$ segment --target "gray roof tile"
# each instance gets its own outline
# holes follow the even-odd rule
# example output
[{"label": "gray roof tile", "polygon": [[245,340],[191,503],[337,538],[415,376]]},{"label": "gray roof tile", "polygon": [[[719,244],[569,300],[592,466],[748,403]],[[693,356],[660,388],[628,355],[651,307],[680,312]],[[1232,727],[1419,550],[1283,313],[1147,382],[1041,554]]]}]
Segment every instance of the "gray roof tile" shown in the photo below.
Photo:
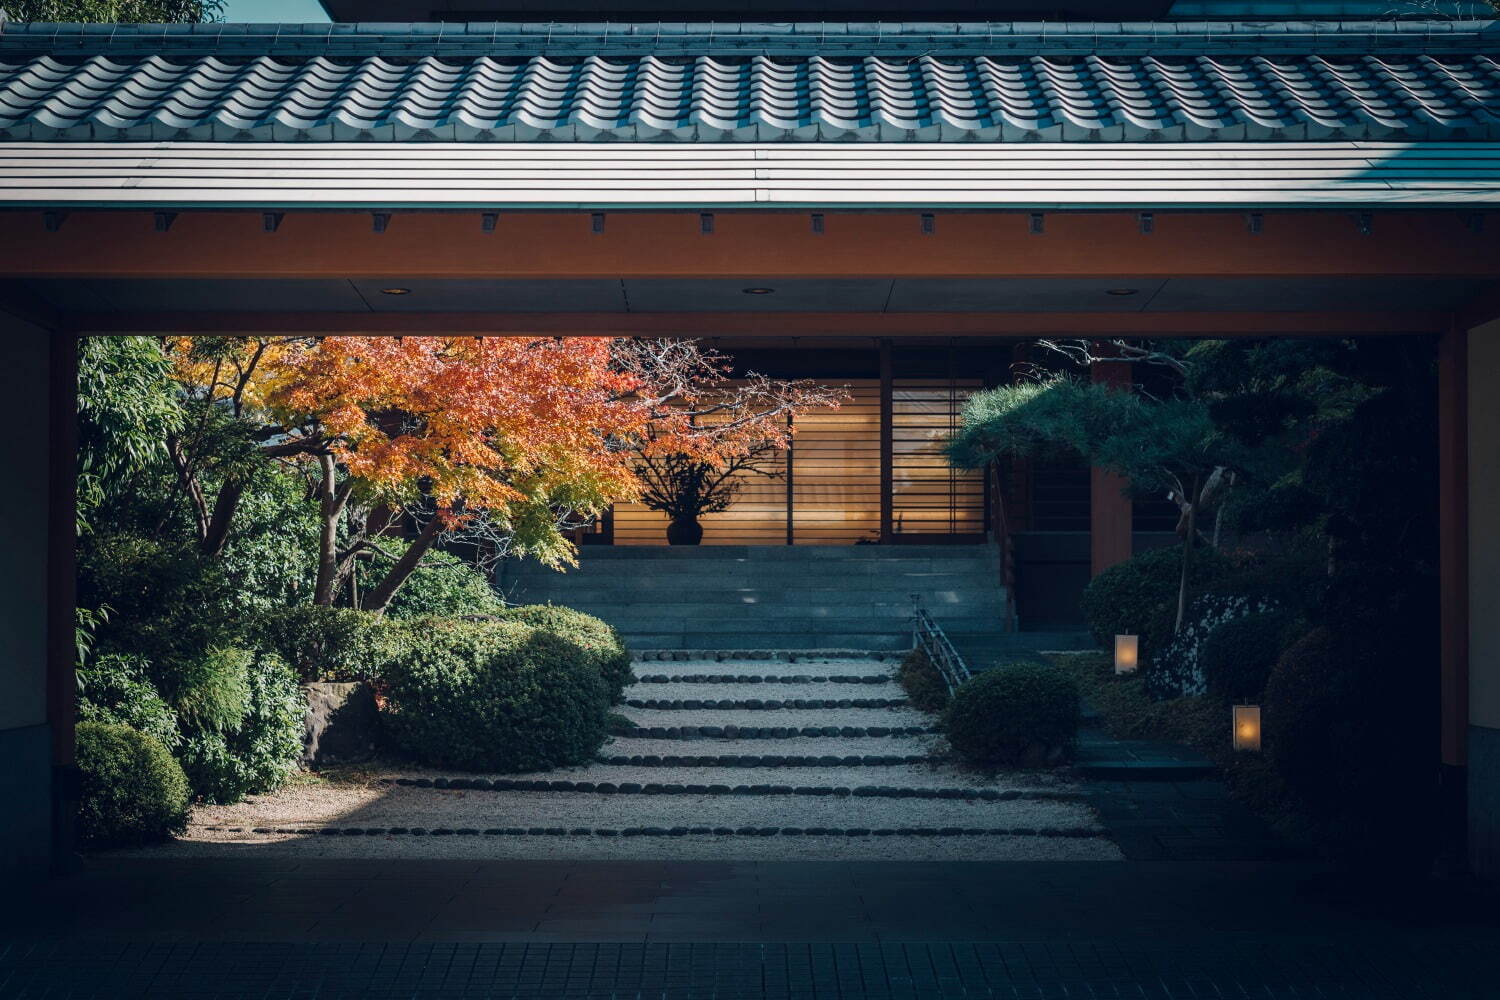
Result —
[{"label": "gray roof tile", "polygon": [[[1500,139],[1500,45],[1487,22],[1395,22],[1382,26],[1228,24],[1187,26],[1168,22],[1145,25],[821,25],[654,25],[553,26],[546,35],[533,25],[348,25],[258,33],[243,25],[117,28],[29,25],[0,35],[0,140],[497,141],[807,142],[812,141],[1276,141],[1343,140],[1484,141]],[[898,54],[897,49],[925,43],[919,54]]]}]

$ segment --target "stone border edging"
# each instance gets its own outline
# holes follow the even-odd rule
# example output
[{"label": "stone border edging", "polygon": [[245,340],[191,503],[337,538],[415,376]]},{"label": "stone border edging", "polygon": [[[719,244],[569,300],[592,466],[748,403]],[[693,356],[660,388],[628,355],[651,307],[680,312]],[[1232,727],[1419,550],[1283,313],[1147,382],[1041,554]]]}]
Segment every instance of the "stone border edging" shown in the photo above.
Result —
[{"label": "stone border edging", "polygon": [[624,828],[550,827],[473,828],[375,827],[237,827],[212,826],[203,828],[212,833],[299,834],[330,836],[510,836],[629,837],[735,836],[754,837],[783,836],[817,836],[850,838],[877,837],[958,837],[991,836],[1084,839],[1108,838],[1110,832],[1102,828],[1012,827],[900,827],[896,828],[762,827],[628,827]]},{"label": "stone border edging", "polygon": [[379,779],[382,784],[443,790],[564,792],[608,794],[667,794],[760,796],[771,795],[944,799],[980,801],[1038,801],[1083,802],[1088,800],[1086,793],[1053,791],[1044,789],[1026,790],[961,787],[853,786],[801,786],[762,784],[750,785],[614,782],[531,779],[398,778],[388,777]]},{"label": "stone border edging", "polygon": [[632,730],[615,734],[617,738],[658,739],[687,741],[710,740],[755,740],[812,738],[829,738],[902,737],[940,734],[943,730],[939,726],[871,727],[752,727],[724,726],[684,726],[667,727],[637,727]]},{"label": "stone border edging", "polygon": [[623,704],[630,708],[667,710],[769,710],[802,709],[877,708],[908,707],[909,703],[905,698],[858,698],[854,699],[730,699],[627,699]]}]

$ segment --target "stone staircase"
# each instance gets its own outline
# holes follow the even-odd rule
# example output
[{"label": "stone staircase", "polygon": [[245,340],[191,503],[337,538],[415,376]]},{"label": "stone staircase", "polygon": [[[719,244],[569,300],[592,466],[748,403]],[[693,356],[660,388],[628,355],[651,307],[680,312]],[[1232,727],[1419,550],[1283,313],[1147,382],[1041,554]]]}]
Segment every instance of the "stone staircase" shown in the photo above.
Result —
[{"label": "stone staircase", "polygon": [[508,600],[518,603],[556,603],[585,611],[613,624],[635,650],[901,650],[911,647],[912,595],[917,594],[939,625],[959,642],[966,637],[992,636],[1004,630],[1004,603],[996,548],[986,545],[818,546],[582,547],[577,568],[557,573],[528,560],[508,562],[497,575],[497,585]]}]

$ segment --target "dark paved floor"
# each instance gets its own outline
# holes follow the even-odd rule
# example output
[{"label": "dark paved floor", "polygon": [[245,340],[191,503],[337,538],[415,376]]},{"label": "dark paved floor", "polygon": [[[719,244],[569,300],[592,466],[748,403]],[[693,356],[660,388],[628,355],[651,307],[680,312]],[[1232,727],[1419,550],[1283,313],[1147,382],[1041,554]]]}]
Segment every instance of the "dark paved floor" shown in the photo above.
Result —
[{"label": "dark paved floor", "polygon": [[0,996],[400,997],[404,996],[715,997],[1500,997],[1500,907],[1495,896],[1340,876],[1308,863],[1226,862],[917,863],[417,862],[379,866],[357,861],[271,861],[249,857],[215,862],[95,860],[84,874],[8,905],[0,961]]}]

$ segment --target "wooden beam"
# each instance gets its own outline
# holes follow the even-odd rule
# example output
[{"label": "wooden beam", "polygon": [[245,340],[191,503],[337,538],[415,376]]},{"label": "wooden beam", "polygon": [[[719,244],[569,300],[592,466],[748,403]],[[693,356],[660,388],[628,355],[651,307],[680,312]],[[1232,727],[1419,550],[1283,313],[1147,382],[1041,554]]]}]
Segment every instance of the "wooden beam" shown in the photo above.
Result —
[{"label": "wooden beam", "polygon": [[[1129,559],[1133,552],[1133,502],[1125,492],[1129,480],[1093,465],[1090,469],[1090,536],[1091,576],[1097,576],[1105,570]],[[1127,362],[1102,362],[1091,365],[1090,376],[1094,383],[1106,385],[1128,392],[1133,384],[1132,366]],[[1097,345],[1097,350],[1102,353],[1108,349],[1108,345]]]},{"label": "wooden beam", "polygon": [[85,335],[144,334],[297,335],[541,335],[652,336],[765,338],[769,344],[790,336],[925,338],[929,337],[1142,336],[1160,337],[1319,336],[1440,333],[1451,323],[1451,314],[1439,311],[1328,312],[1017,313],[852,313],[728,312],[692,313],[270,312],[76,312],[61,318],[66,327]]},{"label": "wooden beam", "polygon": [[893,514],[894,510],[893,495],[894,484],[893,465],[894,461],[893,406],[893,368],[892,345],[889,339],[882,339],[878,345],[879,359],[879,410],[880,432],[879,451],[880,473],[880,516],[879,531],[881,544],[891,544],[895,538]]},{"label": "wooden beam", "polygon": [[1465,766],[1468,728],[1469,583],[1468,490],[1468,329],[1454,325],[1439,338],[1438,355],[1439,550],[1441,613],[1441,760],[1446,766]]},{"label": "wooden beam", "polygon": [[1043,277],[1195,276],[1500,276],[1500,240],[1466,227],[1462,213],[1416,211],[1384,214],[1366,236],[1347,211],[1318,211],[1266,215],[1261,233],[1249,233],[1242,212],[1153,213],[1153,233],[1143,235],[1135,212],[1050,213],[1045,234],[1033,236],[1013,213],[943,213],[932,236],[920,236],[911,213],[829,214],[825,233],[812,233],[803,213],[749,212],[717,215],[713,240],[704,241],[693,213],[622,213],[611,215],[606,232],[592,234],[588,212],[505,213],[492,233],[483,232],[477,213],[403,212],[386,234],[372,234],[368,213],[288,212],[274,235],[267,235],[261,211],[180,212],[169,232],[157,232],[152,212],[75,211],[61,230],[47,233],[42,211],[0,212],[0,277],[449,278],[718,277],[722,278]]},{"label": "wooden beam", "polygon": [[80,793],[75,740],[77,708],[76,647],[76,584],[77,408],[78,338],[65,333],[53,333],[50,339],[48,383],[48,497],[46,586],[46,674],[47,716],[52,745],[52,859],[55,873],[71,870],[74,864],[76,817]]}]

